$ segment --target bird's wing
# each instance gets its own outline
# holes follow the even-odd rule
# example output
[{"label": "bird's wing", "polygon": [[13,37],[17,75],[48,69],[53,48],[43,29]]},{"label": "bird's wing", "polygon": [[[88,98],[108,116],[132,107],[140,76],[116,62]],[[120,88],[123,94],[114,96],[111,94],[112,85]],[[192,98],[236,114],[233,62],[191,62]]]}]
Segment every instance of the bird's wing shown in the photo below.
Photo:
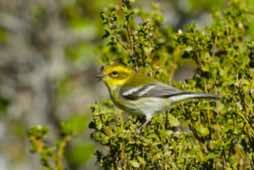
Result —
[{"label": "bird's wing", "polygon": [[176,95],[183,93],[187,93],[185,92],[184,92],[171,86],[160,83],[149,83],[151,84],[142,85],[133,87],[127,86],[121,88],[120,91],[121,96],[128,99],[135,100],[141,97],[168,97]]}]

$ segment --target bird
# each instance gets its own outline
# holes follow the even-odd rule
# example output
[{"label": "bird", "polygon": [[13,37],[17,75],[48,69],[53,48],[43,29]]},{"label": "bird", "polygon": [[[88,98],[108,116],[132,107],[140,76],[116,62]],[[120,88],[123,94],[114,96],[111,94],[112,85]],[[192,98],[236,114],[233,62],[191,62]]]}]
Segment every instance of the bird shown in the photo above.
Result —
[{"label": "bird", "polygon": [[121,64],[113,64],[104,66],[101,70],[101,74],[96,77],[102,79],[107,88],[109,92],[110,97],[113,102],[115,106],[128,113],[138,116],[145,116],[146,120],[142,125],[140,129],[146,126],[147,123],[149,123],[153,115],[156,113],[169,109],[172,104],[185,100],[190,99],[209,99],[216,100],[220,98],[219,96],[211,94],[203,93],[199,93],[184,91],[169,85],[161,82],[147,75],[141,71],[136,71],[133,69]]}]

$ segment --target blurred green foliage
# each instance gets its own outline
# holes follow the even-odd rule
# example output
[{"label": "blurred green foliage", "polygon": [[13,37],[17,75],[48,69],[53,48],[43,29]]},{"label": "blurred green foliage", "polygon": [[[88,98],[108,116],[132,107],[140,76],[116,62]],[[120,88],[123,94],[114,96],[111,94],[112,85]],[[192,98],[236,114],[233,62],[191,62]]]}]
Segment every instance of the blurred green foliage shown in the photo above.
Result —
[{"label": "blurred green foliage", "polygon": [[[93,139],[106,147],[106,151],[98,150],[96,154],[99,165],[105,169],[253,169],[254,123],[253,115],[254,111],[254,66],[253,62],[254,42],[249,20],[253,18],[247,3],[242,1],[230,1],[222,12],[215,12],[213,16],[213,24],[203,29],[197,29],[195,24],[190,24],[182,30],[174,31],[170,27],[163,25],[163,17],[160,12],[158,4],[152,4],[152,10],[148,13],[134,5],[135,1],[123,0],[121,3],[102,12],[101,16],[105,30],[101,61],[104,64],[121,63],[137,70],[142,69],[149,75],[161,81],[174,84],[178,88],[193,91],[202,91],[223,96],[217,103],[205,101],[196,101],[180,103],[168,111],[154,115],[152,121],[139,135],[135,130],[141,126],[141,122],[135,117],[130,116],[125,121],[122,111],[116,110],[111,101],[107,100],[94,104],[91,108],[93,119],[89,126],[94,130],[91,135]],[[172,76],[179,65],[186,60],[192,60],[196,65],[197,69],[193,79],[184,83],[172,81]]]},{"label": "blurred green foliage", "polygon": [[2,45],[6,43],[7,39],[7,32],[4,28],[0,27],[0,45]]},{"label": "blurred green foliage", "polygon": [[8,100],[4,98],[0,97],[0,118],[6,114],[7,112],[7,108],[9,104],[9,100]]},{"label": "blurred green foliage", "polygon": [[67,155],[66,158],[68,158],[71,165],[76,168],[81,165],[86,161],[90,159],[93,153],[93,145],[88,143],[77,143],[72,145],[66,150],[68,144],[69,144],[73,137],[79,135],[84,132],[88,125],[88,121],[87,116],[74,116],[66,121],[63,121],[60,128],[60,135],[54,144],[50,144],[48,136],[48,128],[41,125],[37,125],[29,129],[28,134],[29,139],[32,146],[31,152],[36,153],[40,156],[41,164],[44,170],[65,170],[64,160],[65,162],[65,154]]},{"label": "blurred green foliage", "polygon": [[[94,50],[95,52],[94,46],[90,45],[92,44],[84,43],[77,43],[79,44],[74,44],[71,46],[66,48],[65,53],[66,51],[66,58],[69,60],[66,60],[77,65],[79,65],[81,63],[90,63],[89,61],[90,59],[90,61],[94,59]],[[85,56],[87,57],[84,57]]]},{"label": "blurred green foliage", "polygon": [[66,156],[70,162],[71,166],[72,164],[73,169],[77,169],[82,165],[84,165],[87,161],[91,160],[93,153],[94,155],[95,148],[94,150],[94,145],[89,143],[84,143],[84,141],[82,140],[77,141],[79,142],[74,143],[72,149],[68,152],[67,152]]},{"label": "blurred green foliage", "polygon": [[198,0],[199,1],[195,0],[190,0],[191,8],[191,10],[198,11],[204,11],[211,10],[220,9],[226,2],[223,0],[208,1]]}]

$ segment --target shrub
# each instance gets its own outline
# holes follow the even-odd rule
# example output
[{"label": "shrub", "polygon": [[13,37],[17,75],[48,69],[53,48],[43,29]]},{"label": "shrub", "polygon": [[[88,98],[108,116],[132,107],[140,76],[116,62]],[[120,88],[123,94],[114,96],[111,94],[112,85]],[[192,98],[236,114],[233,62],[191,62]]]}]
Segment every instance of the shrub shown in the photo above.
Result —
[{"label": "shrub", "polygon": [[[134,7],[134,2],[130,0],[122,0],[121,4],[107,9],[100,14],[105,28],[104,41],[101,60],[102,64],[121,63],[137,70],[144,70],[148,75],[166,83],[170,83],[179,88],[191,91],[202,91],[223,96],[219,102],[195,101],[179,103],[167,111],[154,115],[150,124],[145,127],[140,134],[136,133],[136,129],[141,126],[141,122],[136,117],[128,116],[128,120],[124,120],[123,111],[115,109],[110,99],[94,104],[91,108],[93,118],[89,128],[95,129],[90,136],[106,148],[96,152],[99,165],[105,169],[253,169],[254,122],[254,42],[251,36],[250,24],[249,20],[252,14],[249,13],[247,4],[239,1],[231,1],[223,12],[214,12],[212,25],[200,30],[193,24],[187,25],[183,30],[175,31],[171,28],[163,24],[163,18],[157,4],[153,4],[152,9],[149,13],[139,8]],[[171,79],[179,66],[190,61],[195,64],[196,70],[193,79],[183,82],[176,82]]]}]

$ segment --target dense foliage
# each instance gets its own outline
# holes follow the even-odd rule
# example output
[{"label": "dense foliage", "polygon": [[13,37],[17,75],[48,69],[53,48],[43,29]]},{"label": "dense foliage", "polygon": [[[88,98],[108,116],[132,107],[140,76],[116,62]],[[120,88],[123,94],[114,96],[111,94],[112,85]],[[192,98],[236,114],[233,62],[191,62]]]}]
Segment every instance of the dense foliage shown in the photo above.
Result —
[{"label": "dense foliage", "polygon": [[[219,102],[199,101],[192,101],[180,103],[164,113],[159,113],[153,116],[151,123],[144,128],[140,133],[136,133],[136,129],[141,126],[141,121],[134,117],[128,116],[128,120],[124,118],[124,112],[115,108],[109,99],[95,104],[91,108],[93,119],[89,126],[94,130],[91,135],[94,140],[105,146],[105,150],[100,150],[96,152],[98,163],[105,169],[253,169],[254,128],[254,41],[249,29],[250,25],[249,19],[253,16],[248,10],[247,4],[239,1],[231,1],[223,12],[214,12],[212,24],[200,30],[193,24],[188,25],[182,30],[175,31],[163,23],[163,18],[157,4],[152,4],[152,9],[149,13],[139,8],[134,7],[135,2],[130,0],[123,0],[120,4],[110,7],[100,14],[105,28],[104,41],[101,60],[103,64],[108,64],[118,62],[137,70],[142,69],[149,75],[161,81],[174,84],[178,88],[193,91],[202,91],[219,95],[223,97]],[[193,79],[183,82],[174,82],[172,78],[176,70],[187,62],[193,64],[196,69]]]}]

